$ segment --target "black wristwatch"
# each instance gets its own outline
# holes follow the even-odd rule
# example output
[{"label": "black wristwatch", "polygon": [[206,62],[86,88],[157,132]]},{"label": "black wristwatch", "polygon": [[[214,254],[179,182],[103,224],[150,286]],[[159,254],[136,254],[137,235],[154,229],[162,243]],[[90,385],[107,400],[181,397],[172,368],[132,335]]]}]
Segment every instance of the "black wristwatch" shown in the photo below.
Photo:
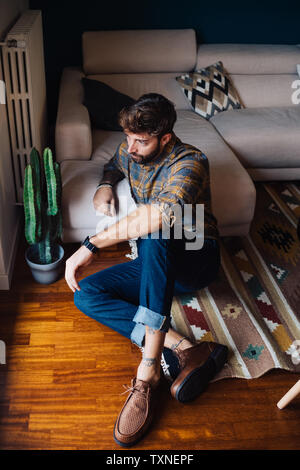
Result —
[{"label": "black wristwatch", "polygon": [[88,235],[84,241],[83,241],[81,245],[83,245],[87,247],[92,253],[97,253],[99,249],[98,247],[97,247],[89,241],[89,237]]}]

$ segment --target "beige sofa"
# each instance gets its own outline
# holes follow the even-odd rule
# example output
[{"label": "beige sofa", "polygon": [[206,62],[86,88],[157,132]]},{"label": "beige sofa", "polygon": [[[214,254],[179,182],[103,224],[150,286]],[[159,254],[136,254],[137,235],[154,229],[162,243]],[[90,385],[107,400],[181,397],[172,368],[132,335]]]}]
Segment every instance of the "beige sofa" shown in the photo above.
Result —
[{"label": "beige sofa", "polygon": [[[170,99],[176,106],[178,118],[174,131],[182,141],[195,145],[207,155],[210,163],[212,199],[213,211],[218,220],[221,236],[247,235],[255,209],[256,193],[253,180],[300,179],[300,106],[292,103],[292,83],[297,79],[296,66],[300,61],[300,50],[297,46],[279,45],[206,44],[197,46],[194,29],[180,30],[150,30],[85,32],[82,38],[83,68],[64,68],[61,80],[56,128],[56,158],[61,164],[63,184],[63,242],[77,242],[126,214],[128,208],[122,207],[115,220],[96,214],[92,202],[96,187],[101,177],[104,163],[108,161],[123,138],[122,132],[92,129],[87,108],[82,104],[83,96],[82,77],[97,79],[134,98],[148,92],[158,92]],[[220,60],[230,74],[246,108],[219,113],[208,121],[194,112],[174,78],[180,74],[213,64]],[[131,198],[127,180],[118,183],[117,192],[129,201],[129,211],[134,209],[135,203]]]}]

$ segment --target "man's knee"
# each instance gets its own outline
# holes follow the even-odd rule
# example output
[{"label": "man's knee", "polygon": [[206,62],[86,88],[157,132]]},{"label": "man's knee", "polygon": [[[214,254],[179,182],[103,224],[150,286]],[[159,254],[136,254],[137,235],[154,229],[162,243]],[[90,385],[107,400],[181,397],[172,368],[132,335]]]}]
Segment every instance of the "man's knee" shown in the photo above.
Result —
[{"label": "man's knee", "polygon": [[89,287],[84,284],[83,280],[82,280],[78,282],[80,289],[81,290],[75,290],[74,297],[74,303],[77,307],[77,308],[81,309],[82,307],[86,302],[87,297],[92,293],[90,292],[89,291]]},{"label": "man's knee", "polygon": [[81,309],[82,303],[82,292],[77,290],[75,290],[74,297],[74,302],[75,306],[79,309]]},{"label": "man's knee", "polygon": [[98,298],[104,291],[104,290],[100,284],[98,285],[94,285],[93,283],[89,282],[88,278],[86,278],[79,281],[78,284],[80,288],[80,290],[75,290],[74,297],[74,303],[79,309],[86,304],[88,297],[90,301],[91,299],[96,294]]}]

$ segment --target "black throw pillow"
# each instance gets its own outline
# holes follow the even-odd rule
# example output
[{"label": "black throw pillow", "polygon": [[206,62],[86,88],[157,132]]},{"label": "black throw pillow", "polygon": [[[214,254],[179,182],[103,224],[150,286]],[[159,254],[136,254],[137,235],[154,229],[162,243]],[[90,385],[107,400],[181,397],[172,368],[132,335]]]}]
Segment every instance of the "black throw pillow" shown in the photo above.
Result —
[{"label": "black throw pillow", "polygon": [[84,99],[83,104],[88,108],[92,126],[101,129],[115,131],[122,131],[122,129],[118,122],[118,114],[123,107],[133,104],[136,100],[116,90],[104,83],[99,81],[86,78],[82,78],[82,81],[84,89]]}]

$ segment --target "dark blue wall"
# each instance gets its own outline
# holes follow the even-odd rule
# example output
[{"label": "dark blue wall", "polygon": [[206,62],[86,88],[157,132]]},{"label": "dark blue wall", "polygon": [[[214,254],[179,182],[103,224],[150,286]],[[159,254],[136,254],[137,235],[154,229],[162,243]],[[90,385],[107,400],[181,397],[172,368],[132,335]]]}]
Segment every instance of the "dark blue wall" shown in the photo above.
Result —
[{"label": "dark blue wall", "polygon": [[300,1],[284,0],[280,2],[265,0],[242,0],[238,1],[214,0],[183,0],[179,1],[163,0],[140,1],[98,0],[73,1],[60,0],[30,0],[30,9],[42,9],[43,21],[45,56],[47,79],[49,119],[51,123],[55,122],[57,103],[58,89],[62,68],[69,65],[81,65],[81,35],[83,31],[91,30],[142,29],[194,28],[197,34],[198,42],[211,43],[243,43],[296,44],[300,43]]}]

